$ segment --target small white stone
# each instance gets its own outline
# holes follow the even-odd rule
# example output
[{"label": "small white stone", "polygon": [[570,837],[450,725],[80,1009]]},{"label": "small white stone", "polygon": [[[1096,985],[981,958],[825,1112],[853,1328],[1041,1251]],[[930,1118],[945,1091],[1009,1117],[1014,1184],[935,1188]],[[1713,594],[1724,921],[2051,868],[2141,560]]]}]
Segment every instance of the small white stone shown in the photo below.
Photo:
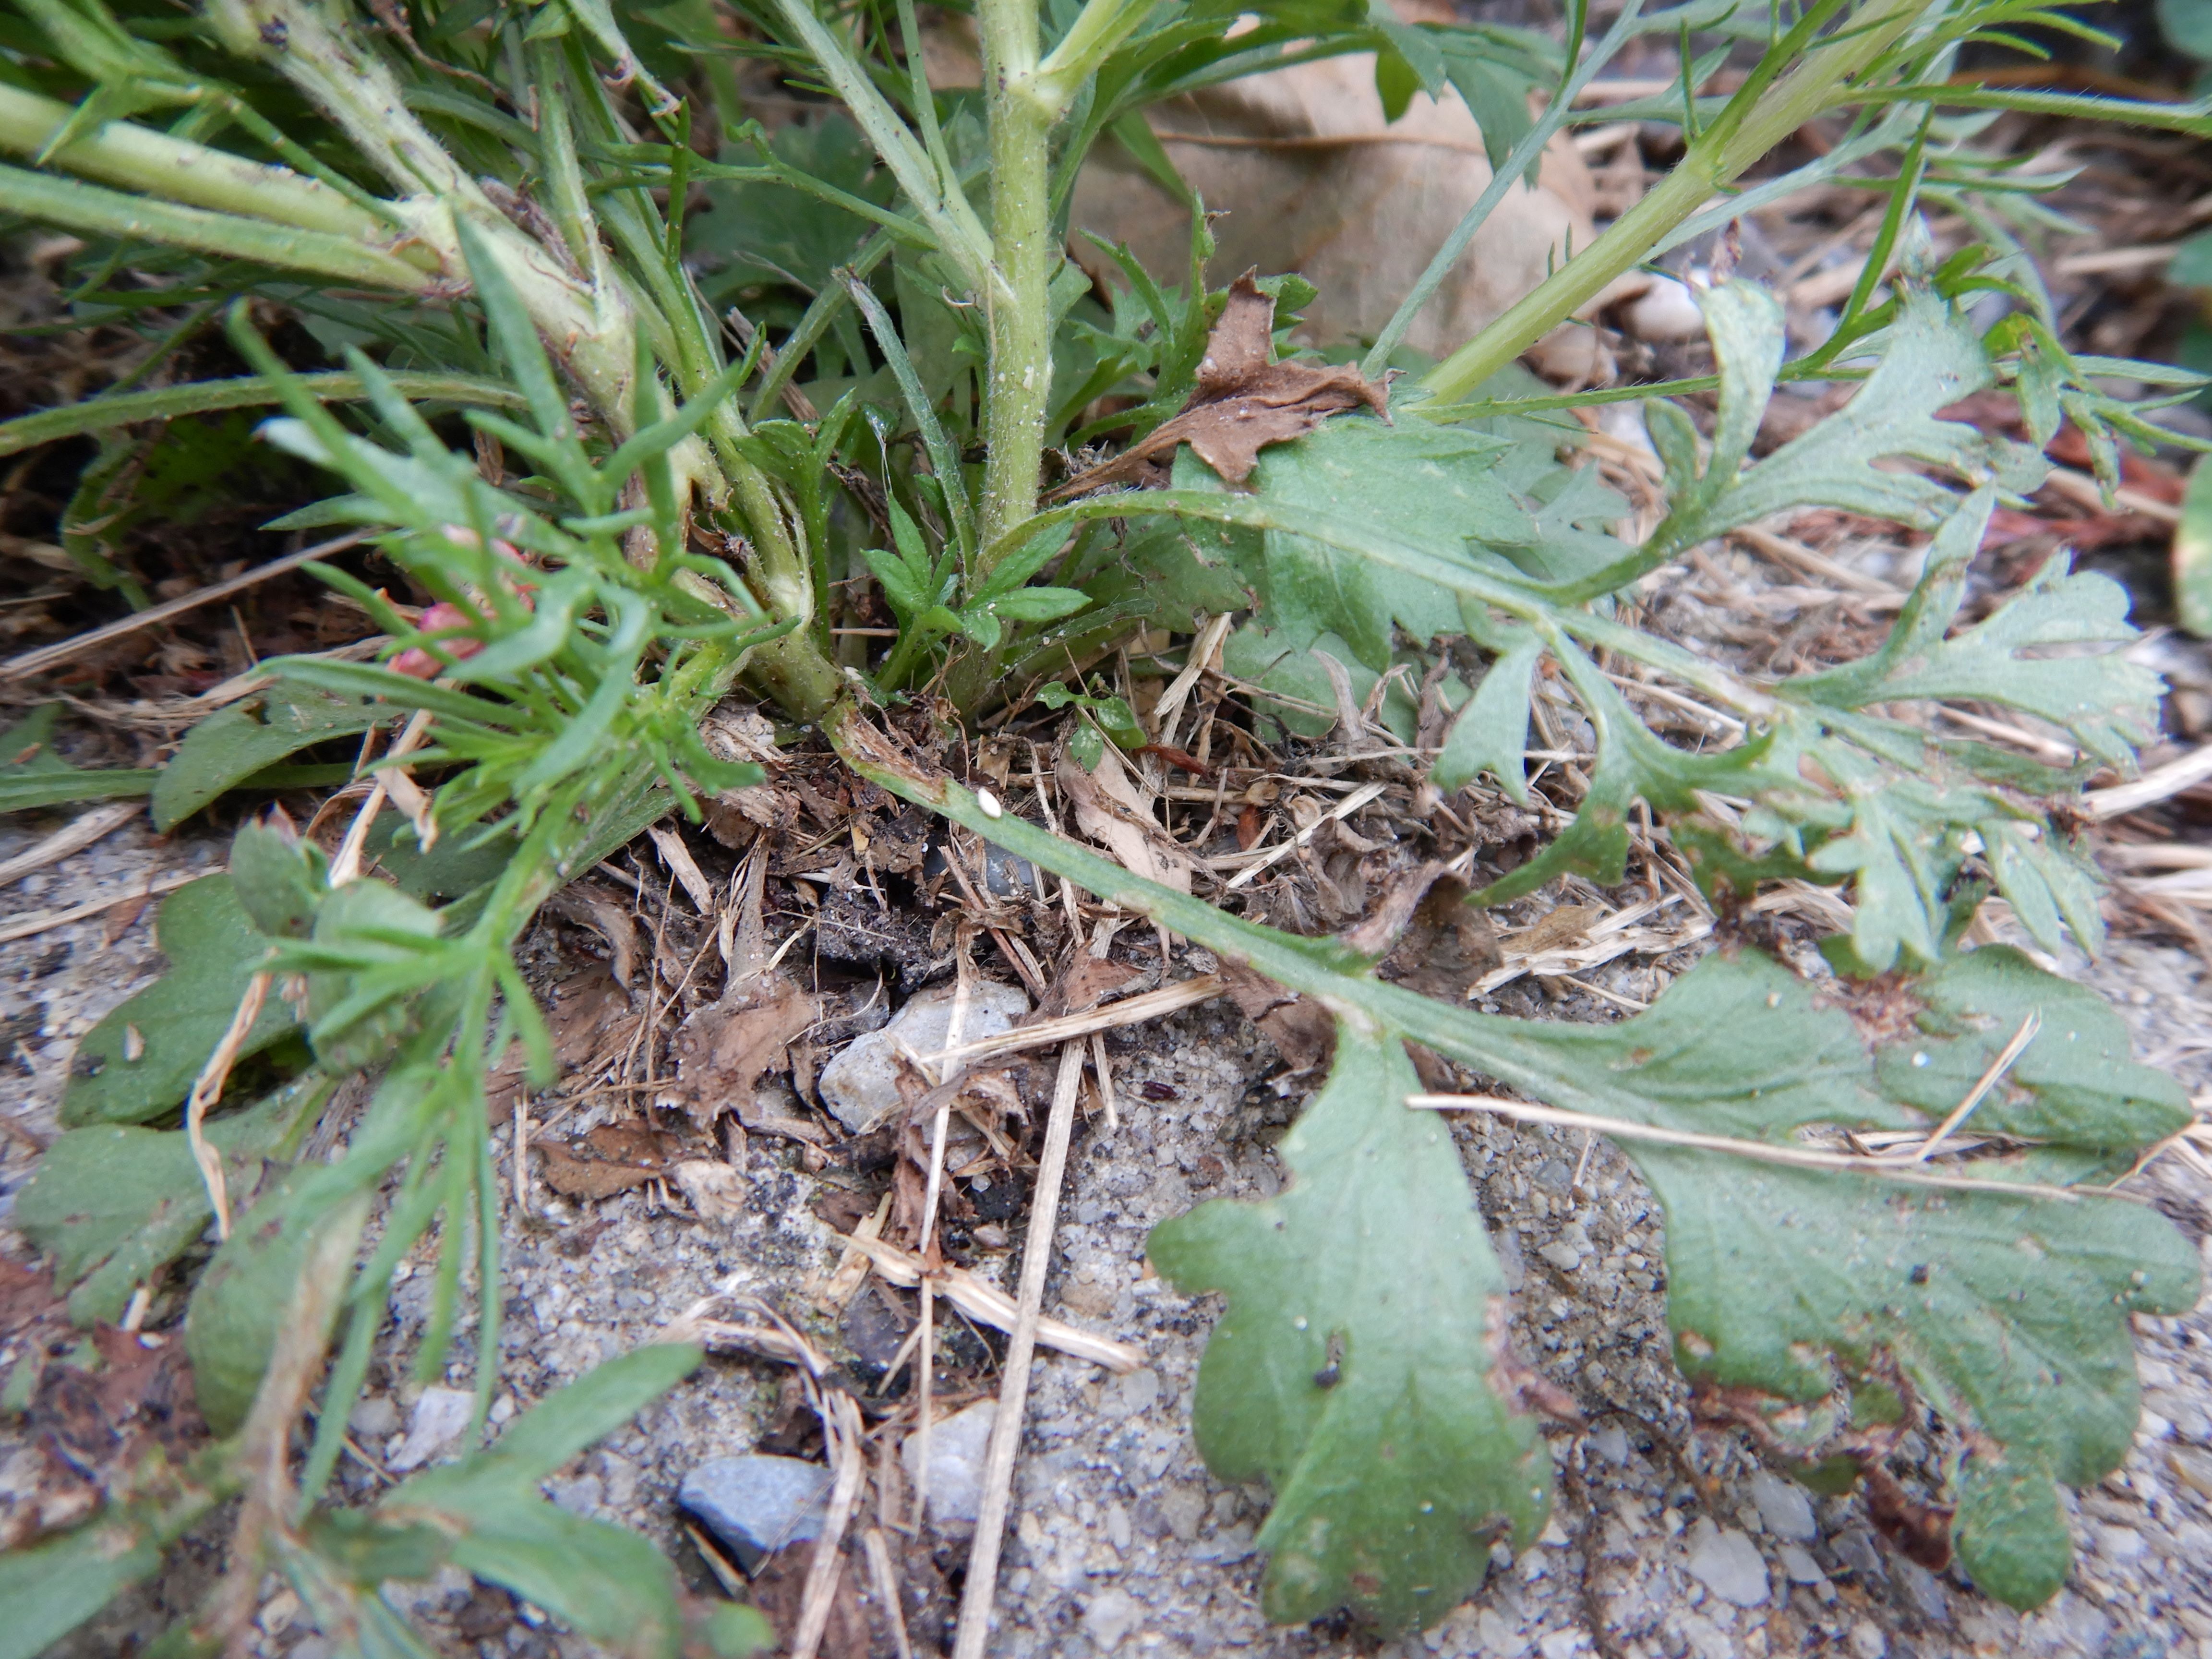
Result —
[{"label": "small white stone", "polygon": [[1623,318],[1627,331],[1642,341],[1658,343],[1682,342],[1699,337],[1705,332],[1705,318],[1689,286],[1674,278],[1662,276],[1654,278],[1650,287],[1626,307]]},{"label": "small white stone", "polygon": [[[933,1425],[929,1442],[928,1509],[931,1520],[942,1530],[954,1526],[972,1528],[979,1516],[988,1446],[997,1409],[996,1401],[985,1401]],[[922,1438],[917,1431],[908,1434],[900,1453],[909,1485],[921,1485]]]},{"label": "small white stone", "polygon": [[1887,1650],[1887,1640],[1883,1632],[1871,1622],[1863,1621],[1853,1626],[1847,1638],[1847,1644],[1856,1659],[1882,1659]]},{"label": "small white stone", "polygon": [[1083,1615],[1084,1632],[1102,1651],[1112,1652],[1141,1620],[1144,1609],[1128,1593],[1117,1588],[1109,1588],[1093,1597]]},{"label": "small white stone", "polygon": [[1801,1546],[1794,1543],[1784,1545],[1779,1553],[1785,1572],[1794,1584],[1815,1585],[1825,1580],[1825,1574],[1811,1554]]},{"label": "small white stone", "polygon": [[475,1400],[471,1390],[434,1387],[425,1389],[416,1403],[405,1441],[388,1462],[392,1470],[404,1472],[420,1467],[459,1436],[469,1422]]},{"label": "small white stone", "polygon": [[[856,1038],[824,1066],[817,1085],[823,1103],[854,1133],[864,1133],[900,1103],[898,1044],[923,1058],[946,1048],[957,988],[945,984],[916,993],[886,1026]],[[988,980],[972,982],[959,1036],[963,1042],[1004,1032],[1030,1007],[1022,990]]]},{"label": "small white stone", "polygon": [[1716,1595],[1737,1607],[1750,1607],[1766,1604],[1771,1589],[1765,1561],[1747,1534],[1737,1528],[1717,1528],[1709,1519],[1700,1518],[1691,1529],[1688,1571]]},{"label": "small white stone", "polygon": [[1818,1536],[1818,1528],[1806,1490],[1798,1483],[1762,1468],[1754,1473],[1750,1482],[1753,1499],[1764,1526],[1780,1538],[1796,1544],[1809,1543]]}]

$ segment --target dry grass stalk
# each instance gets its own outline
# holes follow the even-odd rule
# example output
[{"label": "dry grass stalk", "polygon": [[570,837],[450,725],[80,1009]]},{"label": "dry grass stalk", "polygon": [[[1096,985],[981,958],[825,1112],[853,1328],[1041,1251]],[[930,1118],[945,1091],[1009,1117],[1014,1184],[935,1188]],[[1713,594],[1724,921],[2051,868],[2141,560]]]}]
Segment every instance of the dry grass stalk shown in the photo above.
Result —
[{"label": "dry grass stalk", "polygon": [[[970,1319],[1011,1334],[1018,1320],[1018,1303],[1004,1291],[964,1269],[945,1267],[936,1274],[937,1290]],[[1036,1340],[1049,1347],[1121,1374],[1133,1370],[1144,1363],[1144,1351],[1133,1346],[1103,1338],[1048,1316],[1037,1321]],[[923,1275],[921,1258],[887,1242],[848,1237],[848,1243],[866,1252],[876,1272],[896,1288],[915,1288]]]},{"label": "dry grass stalk", "polygon": [[716,914],[717,903],[713,885],[702,870],[678,832],[663,824],[650,827],[647,833],[701,916],[711,916]]},{"label": "dry grass stalk", "polygon": [[2160,803],[2212,778],[2212,744],[2207,744],[2151,769],[2129,782],[2087,792],[2081,799],[2080,809],[2093,819],[2106,820]]},{"label": "dry grass stalk", "polygon": [[251,977],[223,1036],[195,1080],[186,1104],[185,1129],[190,1151],[200,1171],[215,1218],[219,1240],[228,1240],[230,1230],[226,1179],[220,1155],[204,1137],[204,1122],[207,1109],[222,1097],[229,1073],[247,1036],[260,1015],[271,980],[270,973],[262,970]]},{"label": "dry grass stalk", "polygon": [[1386,782],[1371,781],[1360,786],[1325,814],[1319,817],[1289,840],[1265,852],[1240,853],[1202,860],[1209,868],[1230,868],[1243,863],[1250,866],[1225,884],[1231,890],[1246,885],[1268,867],[1298,848],[1310,842],[1323,823],[1345,819],[1382,794],[1389,786]]},{"label": "dry grass stalk", "polygon": [[976,1533],[969,1558],[955,1642],[954,1659],[982,1659],[988,1638],[1010,1504],[1012,1479],[1024,1425],[1034,1350],[1041,1333],[1042,1304],[1084,1060],[1084,1044],[1069,1041],[1063,1048],[1036,1184],[1023,1262],[1018,1309],[1002,1371],[997,1412],[989,1441]]},{"label": "dry grass stalk", "polygon": [[57,831],[15,856],[0,862],[0,885],[5,885],[84,849],[134,817],[143,810],[139,801],[111,802],[82,813]]},{"label": "dry grass stalk", "polygon": [[834,1473],[832,1488],[820,1535],[816,1540],[802,1597],[801,1610],[791,1639],[791,1659],[815,1659],[829,1622],[844,1565],[843,1541],[866,1469],[862,1445],[864,1430],[858,1408],[849,1394],[841,1389],[823,1390],[811,1376],[806,1381],[824,1432],[826,1450]]},{"label": "dry grass stalk", "polygon": [[2046,1184],[1923,1174],[1912,1157],[1874,1157],[1831,1152],[1664,1127],[1491,1096],[1417,1094],[1407,1097],[1410,1108],[1448,1111],[1480,1111],[1516,1121],[1583,1129],[1625,1139],[1712,1152],[1791,1167],[1859,1174],[1898,1182],[1958,1191],[1978,1191],[2078,1202],[2078,1192]]},{"label": "dry grass stalk", "polygon": [[129,635],[158,624],[208,604],[217,602],[319,558],[355,546],[367,538],[368,531],[349,533],[283,556],[234,578],[209,586],[78,635],[0,662],[0,680],[24,678],[49,669]]},{"label": "dry grass stalk", "polygon": [[1961,1125],[2034,1038],[2041,1026],[2040,1012],[2032,1011],[2009,1041],[1955,1109],[1942,1121],[1934,1133],[1910,1156],[1914,1163],[1925,1163]]},{"label": "dry grass stalk", "polygon": [[919,1057],[930,1066],[946,1067],[1083,1038],[1104,1030],[1146,1022],[1203,1002],[1222,994],[1225,986],[1219,975],[1207,974],[1085,1012],[1039,1022]]},{"label": "dry grass stalk", "polygon": [[9,943],[87,919],[125,904],[142,902],[153,896],[165,894],[200,878],[200,872],[177,872],[159,875],[133,891],[74,906],[15,918],[0,926],[0,944]]}]

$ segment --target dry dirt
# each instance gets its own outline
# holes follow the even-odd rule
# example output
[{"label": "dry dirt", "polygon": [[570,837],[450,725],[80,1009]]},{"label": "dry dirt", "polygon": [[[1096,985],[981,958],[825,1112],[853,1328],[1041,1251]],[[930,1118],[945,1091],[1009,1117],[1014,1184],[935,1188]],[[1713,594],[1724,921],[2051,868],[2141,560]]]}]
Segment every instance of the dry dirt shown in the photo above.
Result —
[{"label": "dry dirt", "polygon": [[[1692,1432],[1662,1331],[1661,1216],[1626,1164],[1601,1146],[1576,1187],[1579,1136],[1486,1122],[1458,1132],[1499,1250],[1516,1285],[1520,1346],[1593,1414],[1588,1431],[1552,1432],[1560,1502],[1543,1542],[1515,1562],[1501,1549],[1489,1584],[1392,1654],[1668,1656],[2046,1654],[2137,1659],[2212,1654],[2212,1324],[2206,1314],[2137,1322],[2148,1410],[2133,1456],[2075,1504],[2078,1566],[2058,1601],[2025,1620],[1894,1555],[1872,1534],[1856,1498],[1806,1504],[1765,1474],[1733,1436]],[[1110,1038],[1122,1118],[1118,1133],[1097,1118],[1079,1127],[1046,1310],[1143,1347],[1146,1366],[1121,1378],[1056,1356],[1040,1362],[992,1651],[1008,1656],[1372,1653],[1355,1632],[1269,1629],[1258,1614],[1253,1534],[1267,1495],[1212,1480],[1191,1448],[1189,1398],[1215,1303],[1178,1297],[1145,1266],[1146,1230],[1201,1198],[1270,1194],[1282,1179],[1270,1146],[1301,1102],[1269,1042],[1224,1000]],[[644,1191],[572,1203],[532,1182],[532,1218],[508,1211],[505,1396],[520,1405],[641,1340],[716,1287],[757,1290],[799,1311],[838,1258],[833,1233],[810,1206],[840,1171],[809,1175],[797,1143],[757,1133],[743,1150],[738,1218],[706,1223]],[[720,1358],[548,1485],[558,1502],[647,1531],[702,1591],[713,1583],[676,1521],[672,1488],[698,1459],[750,1449],[781,1421],[775,1366]],[[97,918],[8,947],[0,993],[13,1066],[3,1089],[6,1191],[27,1179],[79,1035],[156,970],[148,912],[111,939]],[[2123,938],[2099,965],[2071,964],[2128,1012],[2142,1054],[2171,1066],[2195,1090],[2212,1080],[2212,999],[2199,961],[2172,945]],[[149,872],[215,866],[214,842],[158,841],[134,827],[0,896],[0,917],[129,890]],[[459,1578],[420,1586],[416,1611],[451,1653],[575,1654],[582,1648]],[[368,1465],[400,1452],[416,1390],[403,1376],[428,1286],[404,1281],[343,1482],[365,1499],[387,1478]],[[155,1589],[131,1596],[64,1647],[71,1656],[126,1652],[187,1605],[219,1561],[220,1528],[206,1528]],[[319,1659],[331,1651],[280,1593],[263,1610],[260,1653]],[[2162,1204],[2195,1232],[2212,1223],[2212,1194],[2171,1163],[2145,1176]],[[548,928],[535,941],[540,974],[574,965],[581,936]],[[1650,996],[1656,967],[1629,959],[1595,976],[1619,995]],[[974,1265],[1010,1282],[1019,1234],[994,1251],[986,1233]],[[1540,989],[1507,989],[1507,1012],[1536,1012]],[[1552,1012],[1593,1018],[1604,1006],[1581,997]],[[149,1329],[178,1316],[173,1292],[156,1300]],[[40,825],[0,830],[3,857]],[[583,1106],[564,1130],[622,1111]]]}]

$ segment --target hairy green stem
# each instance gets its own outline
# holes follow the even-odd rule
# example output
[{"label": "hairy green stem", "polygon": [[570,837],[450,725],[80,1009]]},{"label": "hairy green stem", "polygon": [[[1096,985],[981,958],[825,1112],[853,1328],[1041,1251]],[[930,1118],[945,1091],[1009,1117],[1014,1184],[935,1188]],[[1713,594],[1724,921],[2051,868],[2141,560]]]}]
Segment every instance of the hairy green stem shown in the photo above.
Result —
[{"label": "hairy green stem", "polygon": [[1923,12],[1923,0],[1875,0],[1837,40],[1815,50],[1759,97],[1738,123],[1719,122],[1692,143],[1675,169],[1599,238],[1424,377],[1420,384],[1442,404],[1463,398],[1643,261],[1668,234],[1803,123],[1839,100],[1839,89],[1879,59]]},{"label": "hairy green stem", "polygon": [[[47,164],[105,184],[145,193],[185,205],[251,217],[373,245],[386,242],[393,235],[391,226],[325,184],[283,167],[265,165],[125,121],[110,121],[71,139]],[[0,84],[0,149],[36,157],[67,127],[74,112],[70,106],[20,88]],[[398,256],[434,270],[434,256],[401,249]]]},{"label": "hairy green stem", "polygon": [[[1030,96],[1029,82],[1038,64],[1037,0],[980,0],[990,148],[994,269],[985,296],[990,340],[990,368],[985,412],[986,456],[980,546],[986,550],[1036,512],[1052,370],[1048,284],[1055,252],[1050,238],[1049,136],[1055,116]],[[979,550],[977,576],[988,574],[990,554]]]},{"label": "hairy green stem", "polygon": [[304,272],[337,281],[404,292],[421,292],[432,285],[425,271],[377,246],[351,238],[131,195],[46,173],[0,166],[0,202],[11,212],[88,234],[148,241]]}]

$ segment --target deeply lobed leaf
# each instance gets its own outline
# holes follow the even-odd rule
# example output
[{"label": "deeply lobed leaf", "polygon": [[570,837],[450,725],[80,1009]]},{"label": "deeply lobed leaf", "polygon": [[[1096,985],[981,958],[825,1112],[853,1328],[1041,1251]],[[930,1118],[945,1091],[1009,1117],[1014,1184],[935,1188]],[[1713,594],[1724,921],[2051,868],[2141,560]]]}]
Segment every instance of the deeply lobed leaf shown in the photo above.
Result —
[{"label": "deeply lobed leaf", "polygon": [[1214,1200],[1154,1230],[1147,1248],[1153,1261],[1185,1291],[1222,1290],[1231,1305],[1208,1342],[1197,1387],[1195,1434],[1209,1468],[1225,1480],[1267,1480],[1277,1500],[1256,1540],[1272,1553],[1262,1597],[1269,1618],[1297,1623],[1346,1606],[1391,1630],[1430,1625],[1481,1581],[1493,1539],[1526,1546],[1547,1514],[1550,1466],[1532,1419],[1517,1407],[1504,1343],[1504,1285],[1451,1137],[1441,1121],[1406,1112],[1401,1101],[1419,1086],[1400,1040],[1343,1030],[1330,1079],[1279,1146],[1293,1179],[1286,1193],[1259,1205]]}]

